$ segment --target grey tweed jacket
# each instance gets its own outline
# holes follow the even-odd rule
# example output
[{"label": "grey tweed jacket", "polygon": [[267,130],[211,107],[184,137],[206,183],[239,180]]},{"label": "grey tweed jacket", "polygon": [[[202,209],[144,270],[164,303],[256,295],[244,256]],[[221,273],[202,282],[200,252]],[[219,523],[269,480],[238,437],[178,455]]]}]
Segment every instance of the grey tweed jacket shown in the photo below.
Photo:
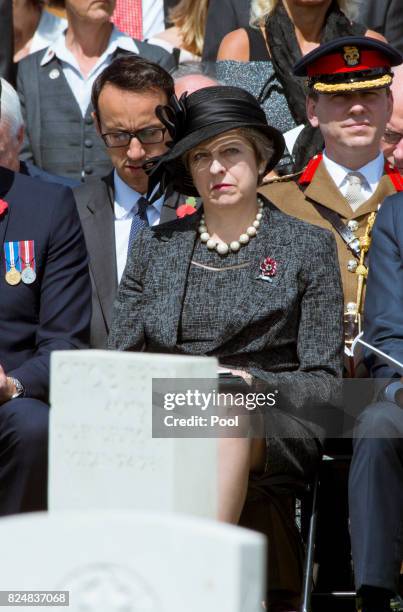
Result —
[{"label": "grey tweed jacket", "polygon": [[[248,371],[254,376],[272,385],[288,386],[288,399],[297,415],[315,399],[328,401],[334,380],[342,376],[343,332],[343,298],[335,242],[330,232],[291,217],[281,212],[266,200],[262,223],[254,242],[254,259],[247,282],[234,301],[233,295],[217,295],[217,307],[225,308],[228,313],[226,325],[212,342],[205,354],[219,358],[221,362]],[[178,331],[187,277],[197,235],[199,214],[190,217],[143,230],[137,238],[120,285],[114,308],[108,346],[113,349],[170,353],[184,352],[178,341]],[[270,283],[259,278],[259,265],[267,256],[277,261],[277,272]],[[206,329],[209,325],[209,314],[206,310]]]}]

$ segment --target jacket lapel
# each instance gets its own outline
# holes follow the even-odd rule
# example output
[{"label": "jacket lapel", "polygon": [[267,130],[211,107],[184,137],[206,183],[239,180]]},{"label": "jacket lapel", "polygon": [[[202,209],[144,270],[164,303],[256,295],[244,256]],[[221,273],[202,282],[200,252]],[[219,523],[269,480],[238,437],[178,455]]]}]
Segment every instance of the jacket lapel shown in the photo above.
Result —
[{"label": "jacket lapel", "polygon": [[165,197],[164,203],[162,209],[161,208],[160,224],[175,220],[176,218],[176,209],[178,205],[180,196],[177,192],[172,192]]},{"label": "jacket lapel", "polygon": [[[40,70],[39,72],[41,83],[40,85],[47,98],[53,98],[58,101],[60,107],[60,100],[62,100],[65,105],[67,100],[70,107],[75,107],[75,111],[81,118],[81,110],[64,74],[61,63],[55,55],[49,61],[40,66]],[[42,59],[42,63],[45,59],[45,55]]]},{"label": "jacket lapel", "polygon": [[117,290],[117,272],[113,204],[114,200],[113,191],[113,173],[96,183],[99,185],[97,192],[92,194],[87,204],[87,208],[90,214],[83,220],[83,225],[89,226],[85,233],[89,252],[93,254],[90,263],[90,267],[99,300],[107,326],[110,326],[110,315]]},{"label": "jacket lapel", "polygon": [[314,202],[321,204],[327,208],[334,211],[345,218],[350,218],[352,213],[351,207],[341,193],[330,175],[327,171],[323,159],[318,167],[314,177],[312,181],[305,190],[305,197]]},{"label": "jacket lapel", "polygon": [[[291,231],[284,233],[284,222],[280,224],[270,205],[264,208],[264,220],[255,240],[250,270],[243,290],[238,295],[232,307],[228,323],[219,336],[209,347],[210,352],[223,345],[244,328],[260,309],[267,309],[267,303],[282,281],[289,257],[289,245],[292,239]],[[176,224],[170,237],[165,227],[160,239],[158,261],[164,260],[163,269],[153,270],[153,280],[158,286],[158,291],[168,297],[163,302],[164,311],[157,314],[164,317],[165,324],[160,328],[164,346],[175,347],[178,341],[179,324],[182,311],[189,269],[197,236],[197,229],[200,215],[196,214],[183,220],[183,226],[178,230],[179,224]],[[259,266],[266,257],[270,257],[277,262],[277,272],[270,282],[260,279]],[[158,236],[158,227],[155,232]]]},{"label": "jacket lapel", "polygon": [[392,195],[396,190],[388,175],[382,176],[375,193],[354,212],[352,210],[348,203],[341,193],[326,169],[324,162],[322,160],[312,181],[305,190],[305,196],[311,201],[316,202],[336,212],[342,217],[346,219],[354,219],[377,210],[379,206],[388,195]]},{"label": "jacket lapel", "polygon": [[163,311],[157,315],[162,317],[164,321],[161,331],[164,346],[173,347],[177,344],[179,323],[182,310],[187,279],[191,260],[197,235],[197,231],[200,215],[196,214],[184,219],[179,223],[175,223],[174,229],[169,234],[166,224],[162,234],[158,231],[160,226],[155,226],[155,233],[159,242],[158,247],[159,253],[156,261],[163,261],[163,266],[152,271],[154,285],[157,284],[159,293],[165,296],[161,307]]},{"label": "jacket lapel", "polygon": [[9,223],[10,217],[12,213],[12,204],[8,198],[8,194],[12,186],[14,177],[14,173],[4,169],[0,168],[0,198],[4,200],[8,205],[8,209],[0,218],[0,246],[1,250],[0,255],[0,261],[3,261],[4,251],[3,246],[5,241],[7,228]]},{"label": "jacket lapel", "polygon": [[[160,223],[165,223],[177,219],[177,214],[176,216],[177,209],[180,205],[185,203],[187,197],[177,192],[173,191],[174,192],[167,193],[165,199],[164,204],[161,211]],[[201,198],[196,198],[196,209],[198,210],[201,205]]]},{"label": "jacket lapel", "polygon": [[386,197],[397,192],[389,176],[385,174],[381,178],[376,190],[372,196],[358,208],[355,213],[350,217],[354,219],[372,212],[376,212],[383,201]]},{"label": "jacket lapel", "polygon": [[[209,353],[217,348],[223,346],[250,324],[250,321],[254,319],[259,311],[267,311],[267,306],[278,287],[282,282],[289,258],[289,245],[292,239],[291,225],[288,232],[284,232],[284,220],[280,223],[273,207],[266,202],[263,221],[253,243],[254,246],[250,269],[244,286],[234,301],[228,323],[214,343],[209,347]],[[270,281],[261,279],[260,264],[268,257],[272,259],[277,263],[276,273]]]}]

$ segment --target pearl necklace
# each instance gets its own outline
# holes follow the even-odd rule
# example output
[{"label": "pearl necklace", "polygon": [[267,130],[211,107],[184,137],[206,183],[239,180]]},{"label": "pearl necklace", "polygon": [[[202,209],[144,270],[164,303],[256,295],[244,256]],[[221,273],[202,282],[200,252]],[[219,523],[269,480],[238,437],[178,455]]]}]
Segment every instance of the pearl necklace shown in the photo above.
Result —
[{"label": "pearl necklace", "polygon": [[241,234],[238,240],[233,241],[229,244],[216,242],[208,233],[204,214],[202,214],[198,230],[201,242],[205,244],[209,250],[215,250],[222,256],[226,255],[230,252],[235,252],[239,251],[241,247],[249,243],[251,237],[256,236],[262,217],[263,203],[259,198],[257,199],[258,205],[258,211],[252,225],[246,229],[245,233]]}]

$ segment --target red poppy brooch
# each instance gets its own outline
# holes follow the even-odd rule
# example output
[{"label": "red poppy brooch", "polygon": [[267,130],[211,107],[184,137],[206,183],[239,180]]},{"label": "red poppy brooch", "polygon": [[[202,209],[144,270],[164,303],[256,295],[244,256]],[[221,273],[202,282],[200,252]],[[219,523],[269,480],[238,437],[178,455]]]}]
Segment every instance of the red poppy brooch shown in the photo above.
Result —
[{"label": "red poppy brooch", "polygon": [[196,199],[193,197],[188,197],[185,202],[185,203],[179,206],[176,211],[176,216],[179,218],[183,218],[186,216],[194,214],[196,211]]},{"label": "red poppy brooch", "polygon": [[4,215],[8,208],[8,203],[5,201],[1,199],[0,200],[0,217]]},{"label": "red poppy brooch", "polygon": [[0,199],[0,217],[2,217],[8,208],[8,205],[6,201]]},{"label": "red poppy brooch", "polygon": [[266,257],[262,262],[259,267],[260,274],[258,278],[270,282],[272,282],[274,276],[276,276],[277,270],[277,263],[274,259],[270,257]]}]

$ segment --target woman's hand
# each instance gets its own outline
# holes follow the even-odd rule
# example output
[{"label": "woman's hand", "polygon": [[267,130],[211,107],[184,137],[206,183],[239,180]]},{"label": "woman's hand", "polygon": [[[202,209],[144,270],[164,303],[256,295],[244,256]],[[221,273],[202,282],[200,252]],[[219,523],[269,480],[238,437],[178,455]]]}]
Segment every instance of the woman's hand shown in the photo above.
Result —
[{"label": "woman's hand", "polygon": [[232,369],[232,368],[219,367],[218,370],[218,374],[223,373],[229,373],[234,376],[240,377],[249,385],[247,386],[252,386],[252,383],[253,379],[252,375],[247,372],[243,370]]}]

